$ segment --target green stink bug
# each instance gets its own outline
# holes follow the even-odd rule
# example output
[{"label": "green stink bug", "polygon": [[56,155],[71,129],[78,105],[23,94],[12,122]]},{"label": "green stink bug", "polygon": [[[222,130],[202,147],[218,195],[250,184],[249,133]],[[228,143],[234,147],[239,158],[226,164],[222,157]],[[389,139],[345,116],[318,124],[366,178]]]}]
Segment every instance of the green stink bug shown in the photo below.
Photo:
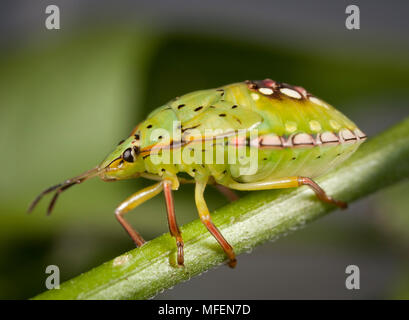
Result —
[{"label": "green stink bug", "polygon": [[[207,184],[212,184],[232,200],[237,198],[232,190],[256,190],[286,188],[308,185],[314,191],[320,200],[345,208],[346,203],[334,199],[327,195],[312,179],[324,173],[349,157],[366,138],[365,134],[351,121],[333,107],[309,93],[303,88],[267,79],[259,81],[247,81],[228,85],[215,89],[197,91],[178,97],[155,110],[133,130],[128,138],[120,143],[114,151],[97,167],[42,192],[29,207],[30,212],[45,194],[56,191],[47,210],[50,214],[60,193],[74,185],[96,176],[108,181],[142,177],[157,181],[157,183],[134,194],[119,205],[115,211],[116,217],[138,247],[146,243],[139,233],[135,231],[123,216],[135,207],[163,191],[165,196],[170,232],[176,240],[178,251],[178,265],[184,265],[183,239],[175,218],[172,190],[178,189],[180,183],[195,183],[195,201],[201,221],[221,245],[229,259],[229,266],[234,267],[236,263],[234,250],[212,222],[203,194]],[[182,178],[180,174],[187,174],[190,178]]]}]

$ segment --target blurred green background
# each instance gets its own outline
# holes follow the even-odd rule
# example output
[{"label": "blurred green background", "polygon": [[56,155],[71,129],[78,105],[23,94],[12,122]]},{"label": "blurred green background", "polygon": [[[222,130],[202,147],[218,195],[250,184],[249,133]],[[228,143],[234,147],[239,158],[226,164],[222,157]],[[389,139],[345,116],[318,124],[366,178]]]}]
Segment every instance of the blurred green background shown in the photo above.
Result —
[{"label": "blurred green background", "polygon": [[[408,24],[395,22],[409,17],[406,2],[396,1],[395,9],[387,9],[367,1],[358,1],[362,16],[362,30],[348,31],[344,27],[346,1],[331,6],[324,1],[291,1],[287,4],[261,1],[257,7],[241,1],[227,1],[203,3],[183,1],[173,5],[160,1],[121,1],[116,5],[93,1],[53,2],[61,9],[61,30],[46,30],[44,8],[52,2],[4,1],[0,16],[4,18],[0,24],[0,166],[2,170],[0,181],[0,299],[25,299],[45,290],[46,266],[52,264],[60,267],[62,282],[133,248],[133,244],[114,217],[114,208],[125,198],[150,182],[134,180],[112,183],[91,180],[64,193],[51,216],[45,217],[47,197],[31,215],[26,215],[26,209],[35,196],[45,188],[93,167],[153,109],[174,97],[191,91],[249,79],[269,78],[302,86],[331,103],[357,123],[371,137],[408,115],[409,67]],[[250,254],[240,256],[236,270],[220,267],[162,294],[156,298],[226,298],[270,299],[275,298],[352,298],[409,298],[409,201],[408,197],[409,185],[407,181],[351,205],[347,211],[334,213],[279,241],[266,244]],[[163,197],[159,196],[132,212],[128,218],[147,240],[168,231]],[[182,224],[197,218],[191,186],[184,186],[175,195],[178,222]],[[345,267],[350,264],[359,265],[361,272],[361,289],[353,292],[345,289]],[[211,210],[225,204],[225,199],[209,188],[207,197]]]}]

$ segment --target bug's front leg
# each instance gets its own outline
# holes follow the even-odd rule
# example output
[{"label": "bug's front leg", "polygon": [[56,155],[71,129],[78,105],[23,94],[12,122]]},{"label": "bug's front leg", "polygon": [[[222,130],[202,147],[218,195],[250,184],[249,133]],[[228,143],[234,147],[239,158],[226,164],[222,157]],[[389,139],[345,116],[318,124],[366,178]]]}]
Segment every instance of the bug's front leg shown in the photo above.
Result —
[{"label": "bug's front leg", "polygon": [[163,181],[143,189],[137,192],[128,198],[119,205],[115,211],[115,216],[119,222],[127,232],[138,247],[142,246],[146,242],[139,233],[133,229],[131,225],[125,220],[123,216],[128,212],[139,205],[155,196],[163,190]]},{"label": "bug's front leg", "polygon": [[169,227],[171,235],[175,238],[178,250],[177,261],[179,266],[184,266],[184,252],[183,250],[184,244],[181,233],[176,220],[174,205],[172,190],[172,182],[169,180],[164,180],[163,183],[164,193],[166,202],[168,222]]},{"label": "bug's front leg", "polygon": [[326,194],[326,192],[314,181],[311,178],[298,176],[294,176],[290,177],[286,177],[267,181],[256,182],[252,183],[231,183],[229,186],[230,188],[238,190],[261,190],[276,189],[297,187],[305,185],[309,186],[315,193],[319,200],[335,205],[343,209],[347,207],[347,203],[334,199]]},{"label": "bug's front leg", "polygon": [[197,181],[195,188],[195,200],[199,215],[202,222],[219,243],[225,252],[229,259],[229,266],[234,268],[237,262],[234,251],[232,247],[226,240],[217,228],[213,223],[211,219],[210,214],[203,195],[206,186],[207,180],[205,181]]}]

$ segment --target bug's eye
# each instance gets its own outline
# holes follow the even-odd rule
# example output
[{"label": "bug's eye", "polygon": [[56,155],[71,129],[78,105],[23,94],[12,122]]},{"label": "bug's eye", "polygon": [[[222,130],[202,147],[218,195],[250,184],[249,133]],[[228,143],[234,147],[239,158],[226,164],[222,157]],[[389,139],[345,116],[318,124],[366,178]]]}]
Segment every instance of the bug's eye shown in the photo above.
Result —
[{"label": "bug's eye", "polygon": [[126,161],[129,162],[134,162],[134,157],[132,153],[131,148],[129,148],[127,149],[123,152],[122,158]]}]

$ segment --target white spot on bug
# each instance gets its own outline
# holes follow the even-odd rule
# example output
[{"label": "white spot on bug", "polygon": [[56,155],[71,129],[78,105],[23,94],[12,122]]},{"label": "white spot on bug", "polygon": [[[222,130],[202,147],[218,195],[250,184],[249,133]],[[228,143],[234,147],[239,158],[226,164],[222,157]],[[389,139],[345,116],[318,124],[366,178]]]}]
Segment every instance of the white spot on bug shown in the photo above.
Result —
[{"label": "white spot on bug", "polygon": [[287,121],[285,124],[285,128],[287,132],[291,133],[297,130],[297,124],[295,122],[291,121]]},{"label": "white spot on bug", "polygon": [[356,140],[356,135],[355,137],[354,133],[347,129],[342,129],[340,133],[342,137],[344,140],[344,141],[348,142],[349,141]]},{"label": "white spot on bug", "polygon": [[339,130],[341,126],[340,125],[338,122],[332,119],[329,121],[329,122],[332,128],[336,130]]},{"label": "white spot on bug", "polygon": [[259,95],[255,93],[251,93],[251,95],[252,99],[256,101],[259,100]]},{"label": "white spot on bug", "polygon": [[309,100],[313,103],[319,105],[325,108],[329,109],[328,105],[326,103],[319,99],[315,97],[311,96],[310,95]]},{"label": "white spot on bug", "polygon": [[293,139],[293,144],[296,145],[312,145],[314,144],[314,140],[313,140],[312,136],[306,133],[299,133],[301,134],[296,134]]},{"label": "white spot on bug", "polygon": [[309,123],[309,125],[312,131],[313,131],[317,132],[321,130],[321,128],[322,128],[320,123],[316,120],[311,120]]},{"label": "white spot on bug", "polygon": [[338,137],[333,133],[331,132],[325,132],[321,134],[321,139],[322,143],[338,143],[339,141]]},{"label": "white spot on bug", "polygon": [[281,88],[280,91],[284,94],[290,97],[297,99],[301,99],[302,97],[302,95],[298,92],[292,89],[286,88]]},{"label": "white spot on bug", "polygon": [[270,95],[273,94],[274,91],[272,89],[268,88],[261,88],[260,87],[259,92],[266,95]]},{"label": "white spot on bug", "polygon": [[282,142],[280,138],[276,135],[272,134],[268,135],[265,135],[260,138],[262,138],[261,143],[262,146],[275,146],[280,147],[282,146]]}]

